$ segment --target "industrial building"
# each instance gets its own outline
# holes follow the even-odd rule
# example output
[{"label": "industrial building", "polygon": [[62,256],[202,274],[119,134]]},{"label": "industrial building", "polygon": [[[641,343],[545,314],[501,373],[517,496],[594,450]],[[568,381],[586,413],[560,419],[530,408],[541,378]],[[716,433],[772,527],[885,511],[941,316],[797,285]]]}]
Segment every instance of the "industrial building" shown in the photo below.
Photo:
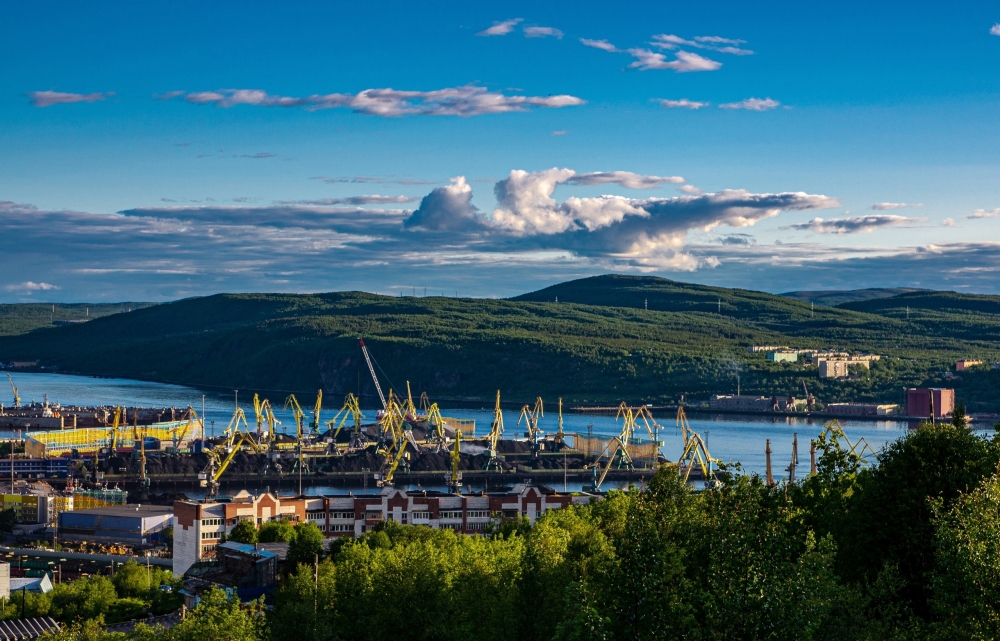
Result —
[{"label": "industrial building", "polygon": [[173,572],[182,575],[193,565],[215,556],[223,534],[227,534],[242,520],[251,520],[259,525],[269,520],[286,519],[293,522],[313,521],[327,537],[360,536],[377,523],[387,520],[403,524],[423,525],[468,534],[483,534],[496,519],[526,518],[532,523],[546,511],[590,502],[593,496],[546,492],[535,486],[519,484],[506,493],[460,495],[428,491],[412,492],[386,487],[377,495],[313,497],[279,497],[267,492],[254,496],[244,491],[225,502],[195,501],[175,501],[174,512],[176,519],[174,533]]},{"label": "industrial building", "polygon": [[954,411],[955,403],[955,394],[954,389],[944,388],[905,388],[904,392],[906,396],[907,410],[907,415],[917,417],[932,417],[936,419],[948,416]]},{"label": "industrial building", "polygon": [[826,413],[841,415],[876,416],[887,416],[899,414],[899,404],[857,403],[828,403],[825,407]]},{"label": "industrial building", "polygon": [[0,458],[0,479],[10,479],[12,464],[15,477],[25,479],[38,479],[54,477],[63,478],[67,477],[69,461],[65,458]]},{"label": "industrial building", "polygon": [[165,529],[173,524],[173,511],[170,507],[149,505],[122,505],[63,512],[58,515],[58,536],[61,541],[74,542],[90,542],[139,546],[161,542]]},{"label": "industrial building", "polygon": [[983,360],[978,360],[964,359],[956,362],[955,367],[956,371],[961,371],[969,369],[973,367],[979,366],[983,365]]},{"label": "industrial building", "polygon": [[735,411],[769,411],[773,409],[773,404],[771,399],[763,396],[743,395],[713,395],[709,400],[709,407],[714,410]]},{"label": "industrial building", "polygon": [[56,522],[58,514],[73,510],[73,496],[30,489],[22,493],[5,493],[1,495],[2,501],[2,510],[14,510],[16,523],[29,523],[52,524]]}]

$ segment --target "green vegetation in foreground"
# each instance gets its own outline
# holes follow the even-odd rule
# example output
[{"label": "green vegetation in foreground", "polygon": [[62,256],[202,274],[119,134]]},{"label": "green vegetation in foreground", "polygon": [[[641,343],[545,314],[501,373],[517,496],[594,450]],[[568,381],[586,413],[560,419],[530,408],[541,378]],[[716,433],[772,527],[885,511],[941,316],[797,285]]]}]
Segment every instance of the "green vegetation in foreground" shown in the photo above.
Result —
[{"label": "green vegetation in foreground", "polygon": [[19,304],[0,304],[0,336],[10,336],[22,334],[42,328],[52,328],[54,321],[77,321],[97,318],[152,306],[156,303],[136,302],[122,302],[124,303],[98,304],[85,303],[75,304],[31,303]]},{"label": "green vegetation in foreground", "polygon": [[612,491],[600,503],[548,512],[532,527],[523,521],[506,523],[481,537],[456,535],[452,531],[384,522],[359,539],[338,539],[325,557],[317,546],[323,537],[311,522],[296,526],[290,551],[301,562],[288,565],[271,611],[256,604],[242,610],[220,592],[209,593],[182,625],[159,633],[144,626],[130,637],[102,635],[95,622],[63,632],[63,639],[211,639],[215,641],[274,641],[491,640],[555,641],[611,639],[653,639],[808,641],[929,641],[949,639],[984,641],[1000,637],[1000,437],[979,438],[959,420],[952,424],[925,425],[888,446],[870,467],[842,446],[844,434],[836,426],[819,441],[818,473],[798,483],[770,487],[759,478],[728,470],[717,487],[694,493],[670,468],[662,468],[644,490]]},{"label": "green vegetation in foreground", "polygon": [[[935,292],[868,301],[883,306],[871,311],[820,307],[772,294],[685,284],[654,277],[603,276],[568,282],[511,300],[393,297],[351,292],[310,295],[226,294],[169,303],[71,326],[0,339],[0,360],[37,360],[59,371],[134,378],[245,390],[293,391],[309,397],[320,387],[333,406],[345,393],[360,391],[369,404],[377,398],[356,340],[362,335],[380,366],[383,386],[401,390],[409,379],[415,392],[426,391],[433,399],[490,401],[498,388],[509,401],[526,402],[540,395],[550,402],[560,395],[568,403],[674,402],[682,395],[703,400],[713,393],[735,393],[738,374],[743,394],[802,394],[801,378],[821,402],[862,401],[900,402],[902,387],[929,384],[955,386],[970,411],[1000,410],[1000,370],[969,371],[959,383],[940,377],[959,358],[999,359],[1000,311],[967,311],[950,299],[945,309],[934,295],[990,306],[992,297],[963,297]],[[889,356],[855,380],[818,379],[816,367],[767,362],[762,354],[748,355],[745,348],[753,343],[882,353]],[[890,303],[899,297],[911,302],[909,319]]]}]

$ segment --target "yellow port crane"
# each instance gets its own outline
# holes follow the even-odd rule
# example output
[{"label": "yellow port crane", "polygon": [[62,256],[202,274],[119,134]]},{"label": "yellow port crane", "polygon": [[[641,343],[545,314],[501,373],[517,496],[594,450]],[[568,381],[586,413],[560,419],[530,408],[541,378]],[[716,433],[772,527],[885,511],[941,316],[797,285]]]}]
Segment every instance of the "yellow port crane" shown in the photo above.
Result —
[{"label": "yellow port crane", "polygon": [[[616,419],[623,418],[623,426],[619,435],[610,440],[601,454],[593,464],[595,478],[590,490],[599,491],[611,468],[634,470],[635,466],[629,448],[635,433],[639,428],[639,420],[646,430],[654,444],[659,447],[660,443],[657,439],[658,426],[647,406],[643,405],[636,409],[630,407],[623,401],[618,408]],[[596,477],[596,472],[600,465],[600,459],[607,453],[607,461],[599,478]]]},{"label": "yellow port crane", "polygon": [[114,412],[112,420],[112,424],[109,429],[110,447],[109,456],[117,456],[118,433],[122,417],[123,409],[121,406],[116,406]]},{"label": "yellow port crane", "polygon": [[313,435],[318,434],[320,429],[322,398],[322,389],[318,390],[313,412],[313,417],[310,425]]},{"label": "yellow port crane", "polygon": [[257,444],[245,433],[238,433],[238,438],[231,441],[225,441],[206,452],[209,458],[207,466],[199,475],[200,486],[207,488],[207,497],[213,497],[218,494],[219,486],[219,480],[245,442],[258,454],[262,452]]},{"label": "yellow port crane", "polygon": [[500,390],[497,391],[494,419],[491,425],[491,430],[488,439],[489,446],[487,451],[488,457],[484,469],[491,470],[502,471],[497,452],[497,444],[502,437],[504,432],[503,415],[500,402]]},{"label": "yellow port crane", "polygon": [[438,443],[443,443],[446,438],[444,430],[444,419],[437,403],[432,403],[426,408],[425,413],[426,419],[429,425],[433,428],[433,432],[435,439]]},{"label": "yellow port crane", "polygon": [[543,433],[538,426],[539,419],[544,416],[544,405],[541,397],[537,397],[533,408],[526,404],[522,408],[517,424],[520,425],[522,418],[525,422],[525,426],[526,430],[524,435],[532,441],[532,443],[536,443],[538,438]]},{"label": "yellow port crane", "polygon": [[[360,431],[362,415],[358,398],[352,393],[348,393],[342,408],[327,424],[332,437],[334,452],[340,452],[336,445],[338,436],[344,426],[349,418],[353,418],[354,424],[351,441],[348,447],[349,451],[355,448],[355,439],[360,439]],[[335,432],[333,427],[336,426]]]},{"label": "yellow port crane", "polygon": [[561,444],[564,442],[563,415],[562,408],[563,406],[562,399],[560,396],[558,404],[558,428],[557,432],[554,437],[556,443]]},{"label": "yellow port crane", "polygon": [[396,455],[392,458],[388,469],[379,482],[380,485],[392,485],[395,473],[401,461],[404,457],[407,443],[406,439],[401,439],[397,446]]},{"label": "yellow port crane", "polygon": [[260,400],[258,394],[254,393],[253,401],[256,418],[256,422],[258,438],[263,437],[263,425],[267,422],[268,430],[268,439],[273,443],[275,436],[275,425],[281,424],[275,418],[270,401],[267,399]]},{"label": "yellow port crane", "polygon": [[301,407],[293,393],[286,398],[284,405],[284,409],[291,410],[296,426],[296,435],[298,440],[301,441],[303,433],[302,421],[305,415]]},{"label": "yellow port crane", "polygon": [[14,383],[9,373],[7,373],[7,377],[13,394],[14,408],[20,408],[21,404],[20,402],[20,398],[18,389]]},{"label": "yellow port crane", "polygon": [[721,462],[712,458],[702,437],[691,428],[682,404],[678,409],[676,424],[682,433],[684,448],[682,455],[678,460],[684,482],[688,481],[692,469],[697,465],[701,469],[706,486],[714,480],[712,472],[712,464]]},{"label": "yellow port crane", "polygon": [[407,397],[403,407],[404,411],[403,413],[405,418],[412,420],[416,420],[418,415],[416,406],[414,405],[410,383],[407,379],[406,383],[407,389]]},{"label": "yellow port crane", "polygon": [[150,483],[146,471],[146,460],[145,443],[147,432],[146,425],[140,430],[137,421],[137,412],[133,412],[133,451],[132,455],[133,461],[133,471],[138,476],[140,485],[139,497],[142,502],[148,500],[149,488]]}]

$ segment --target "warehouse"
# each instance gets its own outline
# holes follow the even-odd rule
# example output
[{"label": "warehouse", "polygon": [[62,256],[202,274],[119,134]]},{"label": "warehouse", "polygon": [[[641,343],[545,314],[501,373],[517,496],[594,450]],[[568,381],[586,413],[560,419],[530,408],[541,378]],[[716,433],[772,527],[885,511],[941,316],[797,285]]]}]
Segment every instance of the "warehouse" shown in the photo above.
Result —
[{"label": "warehouse", "polygon": [[173,524],[173,511],[170,507],[149,505],[119,505],[60,513],[58,519],[58,536],[61,541],[76,542],[92,542],[138,546],[161,542],[166,528]]}]

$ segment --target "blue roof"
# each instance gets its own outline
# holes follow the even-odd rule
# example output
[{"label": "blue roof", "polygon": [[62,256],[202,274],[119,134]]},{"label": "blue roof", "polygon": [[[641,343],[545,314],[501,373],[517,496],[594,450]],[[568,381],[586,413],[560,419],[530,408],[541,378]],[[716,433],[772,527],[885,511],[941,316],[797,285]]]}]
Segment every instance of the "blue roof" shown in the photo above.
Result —
[{"label": "blue roof", "polygon": [[219,548],[223,548],[251,555],[257,555],[264,558],[273,557],[277,557],[278,555],[272,552],[258,548],[252,544],[248,544],[230,541],[218,545]]},{"label": "blue roof", "polygon": [[23,589],[32,592],[47,593],[53,589],[52,584],[47,574],[45,576],[33,578],[10,577],[10,590],[12,593]]}]

